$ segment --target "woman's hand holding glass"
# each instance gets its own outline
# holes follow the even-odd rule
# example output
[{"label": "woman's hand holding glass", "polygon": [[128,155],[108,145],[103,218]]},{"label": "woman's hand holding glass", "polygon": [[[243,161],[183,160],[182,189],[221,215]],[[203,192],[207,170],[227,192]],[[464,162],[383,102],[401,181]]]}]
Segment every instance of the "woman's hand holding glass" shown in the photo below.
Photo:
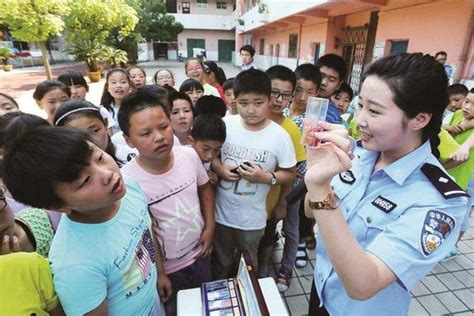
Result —
[{"label": "woman's hand holding glass", "polygon": [[305,177],[305,182],[309,192],[317,191],[321,189],[328,188],[333,177],[338,174],[351,168],[353,155],[352,153],[353,145],[346,130],[343,125],[333,124],[322,121],[320,121],[317,127],[311,127],[310,123],[304,125],[303,136],[305,144],[313,144],[307,146],[307,171]]}]

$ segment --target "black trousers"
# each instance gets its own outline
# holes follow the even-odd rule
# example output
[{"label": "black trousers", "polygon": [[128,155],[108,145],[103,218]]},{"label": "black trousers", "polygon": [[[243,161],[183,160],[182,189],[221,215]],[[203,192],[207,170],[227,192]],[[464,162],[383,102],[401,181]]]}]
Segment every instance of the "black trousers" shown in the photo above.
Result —
[{"label": "black trousers", "polygon": [[320,300],[315,287],[314,280],[312,283],[310,298],[308,315],[311,316],[329,316],[329,314],[325,308],[324,307],[319,307],[320,304]]},{"label": "black trousers", "polygon": [[314,219],[313,219],[306,217],[305,212],[305,206],[304,199],[303,197],[300,204],[299,213],[300,218],[299,225],[299,234],[300,240],[310,236],[314,236],[314,232],[313,230],[315,223]]}]

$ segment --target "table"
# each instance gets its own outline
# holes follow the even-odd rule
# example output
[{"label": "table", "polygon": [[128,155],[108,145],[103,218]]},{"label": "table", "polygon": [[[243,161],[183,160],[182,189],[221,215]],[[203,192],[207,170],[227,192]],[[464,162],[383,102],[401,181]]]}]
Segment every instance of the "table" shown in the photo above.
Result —
[{"label": "table", "polygon": [[[192,289],[182,290],[177,293],[177,316],[202,316],[202,311],[201,288],[194,288]],[[268,309],[271,316],[275,315],[278,316],[287,316],[289,315],[274,281],[270,276],[269,278],[258,279]]]}]

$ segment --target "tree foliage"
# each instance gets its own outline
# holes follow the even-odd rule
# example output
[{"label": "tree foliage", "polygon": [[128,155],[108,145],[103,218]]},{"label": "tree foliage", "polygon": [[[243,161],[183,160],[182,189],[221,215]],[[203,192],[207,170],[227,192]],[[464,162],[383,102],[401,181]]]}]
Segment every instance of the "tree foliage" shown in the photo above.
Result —
[{"label": "tree foliage", "polygon": [[86,41],[90,41],[107,45],[112,42],[111,34],[115,33],[122,37],[126,37],[133,32],[138,21],[137,12],[122,0],[102,0],[98,1],[82,0],[69,0],[70,14],[65,17],[66,31],[67,29],[66,40],[69,43],[73,43],[77,44]]},{"label": "tree foliage", "polygon": [[178,34],[183,31],[183,24],[176,22],[174,16],[167,14],[165,2],[158,0],[135,0],[138,4],[138,11],[140,19],[140,22],[137,26],[137,31],[148,41],[154,40],[155,41],[172,41],[176,40]]},{"label": "tree foliage", "polygon": [[28,41],[45,42],[49,36],[60,34],[64,27],[64,23],[61,17],[67,14],[69,10],[66,0],[32,0],[28,1],[18,0],[2,0],[0,3],[0,22],[6,24],[13,37],[21,41]]},{"label": "tree foliage", "polygon": [[65,26],[61,16],[68,14],[69,10],[66,0],[32,0],[28,1],[22,0],[0,0],[0,23],[6,24],[13,37],[20,41],[33,42],[38,42],[42,54],[42,58],[48,80],[52,78],[52,73],[49,63],[48,52],[46,48],[46,42],[50,36],[59,35]]}]

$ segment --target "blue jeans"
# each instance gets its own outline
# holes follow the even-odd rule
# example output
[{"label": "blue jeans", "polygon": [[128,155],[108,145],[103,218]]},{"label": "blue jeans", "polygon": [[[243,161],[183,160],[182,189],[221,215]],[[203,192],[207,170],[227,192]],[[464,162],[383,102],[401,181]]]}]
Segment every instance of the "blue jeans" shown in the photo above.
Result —
[{"label": "blue jeans", "polygon": [[283,221],[283,231],[285,235],[285,242],[282,257],[281,266],[279,272],[284,274],[289,277],[293,276],[292,275],[293,267],[295,263],[296,259],[297,249],[299,241],[299,216],[300,200],[299,200],[293,204],[287,206],[287,214]]},{"label": "blue jeans", "polygon": [[173,293],[171,297],[168,301],[163,304],[165,311],[168,316],[177,314],[177,292],[181,290],[191,288],[200,287],[202,283],[211,281],[210,256],[197,260],[189,266],[168,275],[172,285]]}]

